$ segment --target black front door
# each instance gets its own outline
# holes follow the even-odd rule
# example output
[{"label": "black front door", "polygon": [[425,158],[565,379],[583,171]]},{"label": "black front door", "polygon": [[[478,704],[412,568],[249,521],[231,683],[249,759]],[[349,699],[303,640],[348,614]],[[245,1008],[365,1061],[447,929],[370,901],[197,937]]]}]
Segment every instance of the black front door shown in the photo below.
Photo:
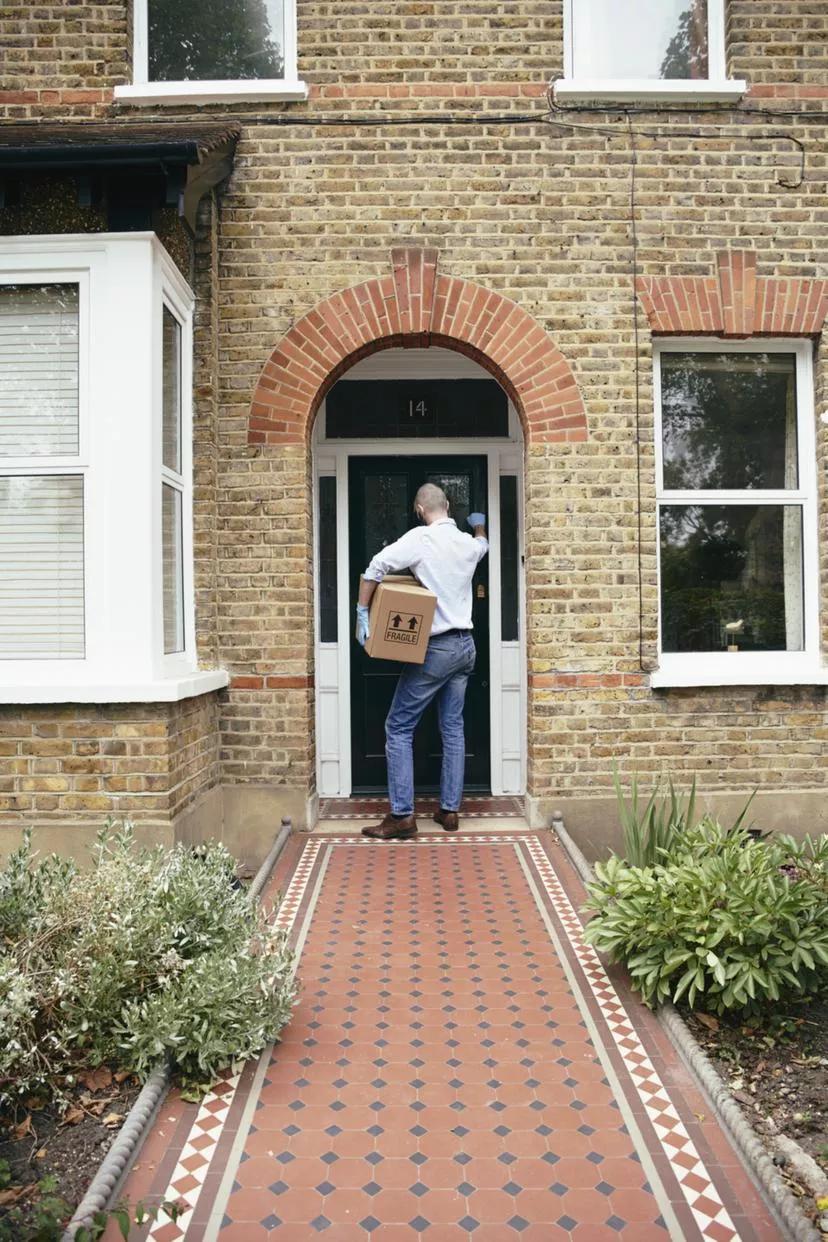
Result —
[{"label": "black front door", "polygon": [[[461,529],[468,530],[466,518],[470,512],[487,510],[487,458],[469,456],[351,458],[349,472],[350,565],[352,616],[360,575],[378,550],[395,541],[415,524],[412,505],[419,486],[430,481],[443,488],[450,501],[450,514]],[[386,788],[386,773],[384,724],[401,667],[395,662],[369,659],[354,638],[352,629],[351,697],[352,785],[354,792],[375,792]],[[481,560],[472,585],[474,634],[478,660],[467,690],[465,719],[466,741],[466,789],[490,791],[488,557]],[[418,793],[433,792],[439,787],[441,749],[436,708],[433,704],[424,716],[415,736],[415,785]]]}]

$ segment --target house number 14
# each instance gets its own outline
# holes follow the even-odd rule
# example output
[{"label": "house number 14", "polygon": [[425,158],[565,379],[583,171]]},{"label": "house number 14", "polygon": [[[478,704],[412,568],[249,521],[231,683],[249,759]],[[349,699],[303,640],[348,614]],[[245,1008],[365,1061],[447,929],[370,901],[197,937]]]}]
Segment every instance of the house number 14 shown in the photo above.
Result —
[{"label": "house number 14", "polygon": [[412,420],[416,417],[423,418],[427,417],[427,407],[425,401],[421,400],[415,404],[413,400],[409,400],[409,416]]}]

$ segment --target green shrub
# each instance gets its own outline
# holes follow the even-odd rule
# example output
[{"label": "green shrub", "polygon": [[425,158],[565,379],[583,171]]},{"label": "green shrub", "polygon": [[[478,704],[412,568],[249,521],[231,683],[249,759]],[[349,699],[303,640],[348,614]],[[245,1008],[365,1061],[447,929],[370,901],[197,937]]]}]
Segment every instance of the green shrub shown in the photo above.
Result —
[{"label": "green shrub", "polygon": [[288,1018],[294,995],[291,954],[283,934],[273,932],[245,891],[234,885],[234,861],[222,845],[211,845],[196,854],[187,847],[139,849],[129,829],[101,834],[90,872],[55,859],[35,860],[28,838],[12,858],[0,880],[0,928],[4,942],[0,962],[0,1027],[7,1037],[0,1047],[0,1104],[29,1093],[52,1094],[77,1068],[109,1061],[145,1076],[166,1055],[185,1079],[204,1083],[233,1058],[254,1052],[276,1036]]},{"label": "green shrub", "polygon": [[[688,795],[677,793],[672,778],[668,778],[666,788],[660,779],[642,809],[637,777],[633,776],[630,783],[630,802],[628,806],[622,789],[616,765],[613,765],[613,780],[624,843],[623,857],[631,865],[641,867],[650,866],[665,859],[680,843],[685,834],[700,822],[696,815],[696,780],[694,776]],[[742,826],[753,798],[752,794],[734,822],[733,830]]]},{"label": "green shrub", "polygon": [[744,829],[727,830],[711,820],[704,820],[675,843],[669,859],[646,867],[634,866],[616,857],[595,867],[597,880],[589,886],[588,910],[596,912],[585,931],[588,942],[628,968],[633,984],[649,1006],[671,999],[718,1013],[731,1009],[749,1011],[786,994],[795,997],[810,994],[828,975],[828,836],[798,843],[786,836],[754,841]]}]

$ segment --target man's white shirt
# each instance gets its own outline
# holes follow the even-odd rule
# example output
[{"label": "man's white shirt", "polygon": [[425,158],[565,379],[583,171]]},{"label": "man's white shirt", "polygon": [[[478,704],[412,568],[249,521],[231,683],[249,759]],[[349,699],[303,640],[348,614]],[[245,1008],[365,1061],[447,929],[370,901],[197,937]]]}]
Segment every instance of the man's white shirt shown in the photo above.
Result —
[{"label": "man's white shirt", "polygon": [[379,582],[388,574],[410,569],[422,585],[437,595],[437,603],[431,634],[436,635],[451,629],[472,629],[472,579],[477,565],[490,548],[484,536],[473,536],[458,529],[453,519],[444,517],[430,524],[412,529],[394,543],[382,549],[372,560],[362,577]]}]

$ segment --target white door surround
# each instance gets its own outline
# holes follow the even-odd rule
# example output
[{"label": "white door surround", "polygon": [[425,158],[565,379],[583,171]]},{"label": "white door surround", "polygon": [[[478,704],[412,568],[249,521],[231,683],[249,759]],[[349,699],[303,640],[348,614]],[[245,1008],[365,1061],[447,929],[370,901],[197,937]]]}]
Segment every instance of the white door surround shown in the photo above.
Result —
[{"label": "white door surround", "polygon": [[[519,416],[509,402],[509,436],[498,440],[444,439],[327,440],[325,403],[317,416],[313,439],[313,460],[316,735],[317,789],[320,797],[348,797],[351,793],[350,643],[353,626],[349,600],[349,563],[348,471],[350,458],[373,456],[476,456],[488,459],[488,502],[490,627],[491,782],[493,795],[524,795],[526,787],[527,709],[525,582],[523,571],[524,451]],[[388,349],[363,359],[341,378],[346,380],[433,379],[492,379],[491,375],[471,359],[451,350],[433,347],[425,349]],[[519,638],[512,642],[501,642],[500,541],[500,479],[509,475],[517,479],[519,562]],[[321,642],[319,574],[319,479],[327,477],[336,479],[336,508],[337,642]]]}]

